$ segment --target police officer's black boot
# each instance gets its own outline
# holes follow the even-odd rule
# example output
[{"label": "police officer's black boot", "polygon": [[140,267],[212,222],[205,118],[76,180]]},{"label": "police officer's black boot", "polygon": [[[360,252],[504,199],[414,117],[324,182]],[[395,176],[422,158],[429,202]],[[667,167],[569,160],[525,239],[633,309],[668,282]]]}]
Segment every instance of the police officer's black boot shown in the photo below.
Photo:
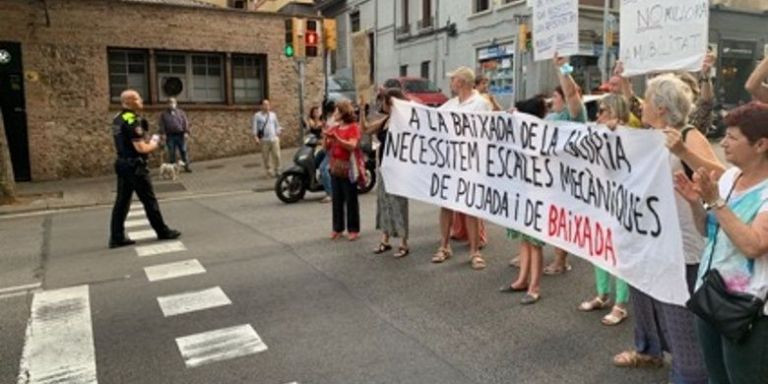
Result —
[{"label": "police officer's black boot", "polygon": [[132,240],[127,238],[123,238],[123,239],[116,240],[114,239],[110,239],[109,244],[109,248],[112,249],[120,247],[132,245],[136,243],[136,242]]},{"label": "police officer's black boot", "polygon": [[165,232],[158,234],[158,239],[161,240],[169,240],[178,238],[181,236],[181,232],[173,229],[167,228]]}]

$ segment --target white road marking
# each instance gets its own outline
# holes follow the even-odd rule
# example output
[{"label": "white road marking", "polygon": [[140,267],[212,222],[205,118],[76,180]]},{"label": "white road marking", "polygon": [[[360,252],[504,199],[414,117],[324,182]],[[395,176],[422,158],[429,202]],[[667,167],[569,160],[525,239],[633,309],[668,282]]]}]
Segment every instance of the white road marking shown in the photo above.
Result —
[{"label": "white road marking", "polygon": [[141,217],[145,217],[146,215],[145,211],[142,209],[143,210],[129,211],[127,218],[134,218]]},{"label": "white road marking", "polygon": [[0,289],[0,294],[13,293],[20,291],[26,291],[41,287],[41,282],[36,282],[36,283],[14,286]]},{"label": "white road marking", "polygon": [[8,299],[23,296],[25,296],[29,294],[32,294],[43,291],[39,288],[36,288],[36,289],[21,291],[11,293],[1,294],[0,295],[0,300]]},{"label": "white road marking", "polygon": [[50,384],[57,383],[80,384],[97,384],[97,378],[88,285],[43,292],[35,294],[32,302],[31,317],[27,326],[25,342],[17,384]]},{"label": "white road marking", "polygon": [[158,237],[155,231],[151,229],[147,230],[145,230],[130,232],[128,233],[128,237],[132,240],[136,241],[149,239]]},{"label": "white road marking", "polygon": [[183,243],[180,241],[169,242],[149,245],[143,246],[137,246],[135,249],[139,257],[155,256],[156,255],[185,251],[187,250]]},{"label": "white road marking", "polygon": [[185,361],[185,365],[189,368],[257,353],[267,350],[267,346],[249,324],[236,326],[177,338],[176,342],[180,352]]},{"label": "white road marking", "polygon": [[165,317],[168,317],[186,313],[208,309],[232,304],[230,300],[220,287],[216,287],[202,290],[167,296],[157,298],[160,307]]},{"label": "white road marking", "polygon": [[205,268],[201,265],[197,259],[192,259],[183,261],[146,267],[144,268],[147,278],[151,282],[175,278],[197,274],[201,274],[206,272]]},{"label": "white road marking", "polygon": [[127,228],[133,228],[145,226],[150,226],[150,225],[149,221],[145,218],[142,219],[130,220],[129,220],[125,222],[124,227]]}]

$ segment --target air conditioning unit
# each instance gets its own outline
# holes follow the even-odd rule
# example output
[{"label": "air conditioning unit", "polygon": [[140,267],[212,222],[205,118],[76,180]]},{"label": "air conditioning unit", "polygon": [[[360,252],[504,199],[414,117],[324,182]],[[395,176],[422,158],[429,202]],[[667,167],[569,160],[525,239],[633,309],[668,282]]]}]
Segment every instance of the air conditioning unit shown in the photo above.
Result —
[{"label": "air conditioning unit", "polygon": [[247,1],[245,0],[232,0],[231,2],[231,6],[232,8],[241,9],[246,9],[247,5]]}]

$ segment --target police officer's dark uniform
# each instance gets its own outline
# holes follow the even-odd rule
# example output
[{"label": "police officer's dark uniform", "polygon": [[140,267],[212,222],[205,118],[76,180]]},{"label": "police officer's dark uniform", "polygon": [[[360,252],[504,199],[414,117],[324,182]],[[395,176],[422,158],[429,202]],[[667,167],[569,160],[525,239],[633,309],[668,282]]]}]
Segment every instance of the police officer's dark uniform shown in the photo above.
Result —
[{"label": "police officer's dark uniform", "polygon": [[115,166],[117,177],[117,195],[111,218],[111,233],[109,243],[110,248],[118,247],[136,243],[125,236],[124,229],[124,223],[130,208],[133,192],[135,191],[144,207],[148,220],[160,239],[171,239],[178,238],[182,233],[167,227],[162,217],[157,200],[154,194],[147,165],[147,156],[138,152],[133,145],[134,141],[144,140],[148,125],[145,119],[138,116],[134,111],[124,110],[114,118],[112,128],[117,155]]}]

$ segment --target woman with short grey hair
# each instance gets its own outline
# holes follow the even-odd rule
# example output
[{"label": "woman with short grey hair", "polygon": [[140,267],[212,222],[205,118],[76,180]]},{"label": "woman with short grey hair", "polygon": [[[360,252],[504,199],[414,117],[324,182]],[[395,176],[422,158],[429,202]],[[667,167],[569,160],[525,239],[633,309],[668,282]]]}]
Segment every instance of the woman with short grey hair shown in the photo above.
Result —
[{"label": "woman with short grey hair", "polygon": [[[672,367],[669,380],[674,383],[707,383],[707,374],[702,353],[694,327],[694,315],[683,306],[663,303],[631,287],[630,294],[635,321],[635,349],[614,356],[614,364],[624,367],[655,366],[660,368],[663,364],[663,351],[672,355]],[[643,123],[651,128],[660,130],[666,135],[666,144],[671,153],[669,159],[673,175],[677,172],[691,173],[690,169],[704,168],[719,174],[724,170],[704,135],[687,122],[692,109],[692,93],[689,87],[675,75],[668,74],[656,77],[648,83],[642,117]],[[698,232],[692,210],[683,197],[676,191],[675,196],[684,254],[668,256],[684,259],[686,266],[686,280],[691,293],[697,275],[700,256],[704,248],[704,240]]]}]

